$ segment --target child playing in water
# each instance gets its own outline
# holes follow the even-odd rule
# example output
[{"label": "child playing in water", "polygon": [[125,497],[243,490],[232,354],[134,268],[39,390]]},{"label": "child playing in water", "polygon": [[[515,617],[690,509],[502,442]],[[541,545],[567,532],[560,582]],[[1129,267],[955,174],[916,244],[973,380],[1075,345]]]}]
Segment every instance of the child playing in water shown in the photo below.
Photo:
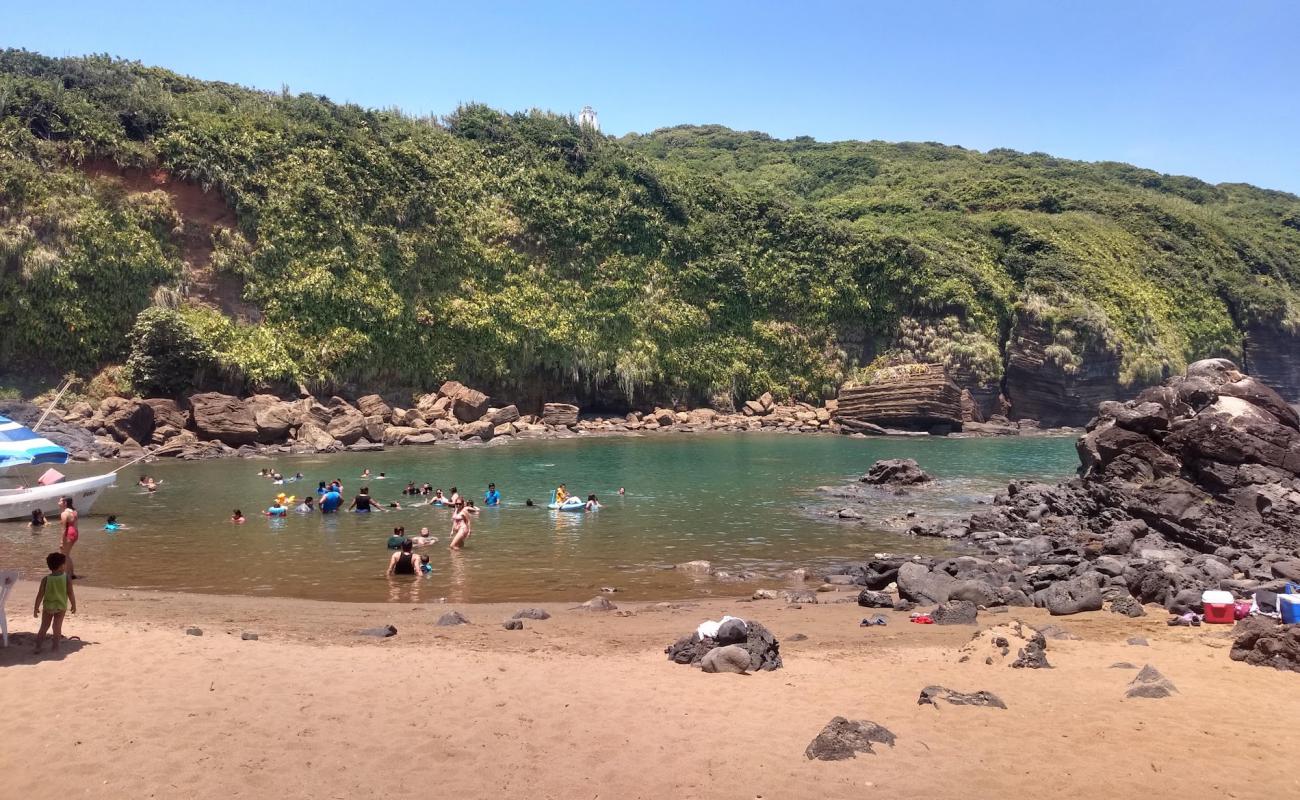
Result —
[{"label": "child playing in water", "polygon": [[51,574],[42,578],[34,604],[33,617],[41,616],[41,623],[35,645],[35,652],[39,653],[48,630],[53,624],[53,651],[59,651],[62,638],[62,625],[66,612],[70,609],[72,613],[76,614],[76,602],[73,586],[64,571],[67,559],[64,554],[55,552],[47,555],[46,562]]},{"label": "child playing in water", "polygon": [[246,519],[240,509],[234,509],[230,519],[231,523],[240,524],[246,522]]},{"label": "child playing in water", "polygon": [[32,510],[31,522],[29,523],[32,528],[44,527],[47,523],[46,517],[43,511],[39,509]]},{"label": "child playing in water", "polygon": [[421,574],[426,575],[432,573],[432,567],[430,563],[430,556],[426,554],[420,556],[420,570]]},{"label": "child playing in water", "polygon": [[126,529],[126,526],[118,523],[115,515],[109,515],[103,528],[105,531],[111,533]]}]

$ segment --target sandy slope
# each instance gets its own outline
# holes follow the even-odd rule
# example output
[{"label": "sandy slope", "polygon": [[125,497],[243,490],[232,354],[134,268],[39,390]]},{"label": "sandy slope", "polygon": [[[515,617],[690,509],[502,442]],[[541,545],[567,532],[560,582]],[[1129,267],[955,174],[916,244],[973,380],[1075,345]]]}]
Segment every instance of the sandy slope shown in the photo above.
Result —
[{"label": "sandy slope", "polygon": [[[1296,793],[1300,676],[1231,663],[1223,628],[1168,629],[1157,616],[1134,621],[1101,612],[1057,621],[1083,638],[1050,643],[1051,670],[1031,671],[955,661],[973,629],[910,625],[899,615],[888,628],[859,629],[860,609],[848,603],[787,608],[781,603],[708,601],[668,610],[638,603],[636,616],[592,615],[549,603],[553,618],[510,633],[499,625],[517,606],[461,606],[474,625],[451,629],[431,625],[445,607],[343,604],[84,589],[67,632],[82,637],[60,658],[33,658],[26,635],[0,654],[0,703],[6,721],[0,760],[5,798],[364,798],[517,796],[567,798],[702,797],[719,798],[1180,797],[1280,797]],[[804,632],[810,639],[782,645],[787,669],[752,676],[710,675],[666,662],[661,648],[700,620],[725,611],[762,620],[781,638]],[[812,736],[834,715],[875,720],[899,735],[896,748],[838,763],[809,762],[802,753]],[[1171,700],[1124,700],[1123,691],[1134,671],[1107,668],[1115,661],[1155,664],[1182,690]],[[999,693],[1009,709],[917,706],[919,689],[931,684]],[[20,585],[9,602],[11,630],[35,630],[28,615],[35,585]],[[393,640],[358,637],[354,630],[391,622],[401,631]],[[1150,638],[1150,648],[1124,644],[1135,633]],[[1043,624],[1041,611],[1013,615]],[[241,641],[242,630],[258,631],[260,641]],[[183,633],[191,623],[205,630],[201,638]]]}]

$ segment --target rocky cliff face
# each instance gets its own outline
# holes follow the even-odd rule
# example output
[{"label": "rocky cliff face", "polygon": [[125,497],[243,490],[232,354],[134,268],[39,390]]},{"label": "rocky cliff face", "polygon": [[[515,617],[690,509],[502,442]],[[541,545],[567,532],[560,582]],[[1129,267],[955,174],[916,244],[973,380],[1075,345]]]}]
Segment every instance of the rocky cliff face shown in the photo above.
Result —
[{"label": "rocky cliff face", "polygon": [[1281,330],[1260,326],[1251,326],[1246,330],[1244,352],[1244,364],[1246,372],[1273,388],[1291,404],[1300,404],[1300,335],[1291,334]]},{"label": "rocky cliff face", "polygon": [[1011,417],[1015,419],[1036,419],[1046,426],[1082,426],[1089,420],[1100,401],[1131,396],[1140,388],[1125,387],[1119,383],[1120,362],[1117,355],[1097,347],[1087,347],[1076,365],[1064,366],[1053,360],[1048,351],[1054,339],[1044,325],[1031,317],[1021,316],[1008,342],[1004,383],[1006,395],[1011,405]]}]

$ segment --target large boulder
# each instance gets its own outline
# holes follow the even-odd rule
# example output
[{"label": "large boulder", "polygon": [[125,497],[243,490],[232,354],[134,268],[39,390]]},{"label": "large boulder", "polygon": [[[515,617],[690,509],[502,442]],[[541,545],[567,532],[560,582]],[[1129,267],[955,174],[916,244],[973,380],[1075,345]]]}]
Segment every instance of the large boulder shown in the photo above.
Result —
[{"label": "large boulder", "polygon": [[516,422],[520,420],[521,416],[517,406],[512,404],[501,408],[493,408],[488,410],[487,417],[493,426],[498,426]]},{"label": "large boulder", "polygon": [[483,418],[490,406],[490,397],[484,393],[465,387],[454,400],[452,411],[454,416],[462,422],[474,422]]},{"label": "large boulder", "polygon": [[192,394],[188,399],[191,426],[201,438],[219,441],[226,445],[235,446],[255,443],[258,438],[258,430],[254,414],[242,400],[232,396],[214,392]]},{"label": "large boulder", "polygon": [[541,423],[546,425],[566,427],[576,425],[578,421],[579,408],[575,405],[563,403],[546,403],[543,407],[543,411],[540,419]]},{"label": "large boulder", "polygon": [[151,440],[155,422],[155,415],[152,406],[144,400],[115,397],[107,397],[101,402],[94,418],[119,442],[125,442],[129,439],[138,442],[147,442]]},{"label": "large boulder", "polygon": [[[415,410],[424,421],[431,422],[448,418],[451,413],[453,398],[437,394],[429,394],[421,397],[417,402]],[[394,424],[403,424],[400,420]],[[457,382],[456,386],[461,386]]]},{"label": "large boulder", "polygon": [[142,401],[149,406],[153,412],[155,428],[163,426],[170,426],[175,429],[182,430],[188,426],[188,415],[175,400],[168,398],[149,398]]},{"label": "large boulder", "polygon": [[941,603],[949,599],[949,592],[955,582],[953,578],[945,573],[932,570],[924,564],[909,562],[902,564],[899,568],[896,580],[900,597],[918,603]]},{"label": "large boulder", "polygon": [[297,431],[296,442],[322,452],[334,451],[341,448],[340,443],[335,440],[333,436],[314,422],[305,422]]},{"label": "large boulder", "polygon": [[335,439],[346,445],[354,444],[366,434],[366,418],[358,409],[338,398],[334,398],[330,404],[331,418],[325,430]]},{"label": "large boulder", "polygon": [[1103,596],[1096,583],[1082,577],[1071,580],[1056,582],[1035,594],[1035,605],[1047,608],[1051,615],[1069,615],[1083,612],[1100,610],[1103,605]]},{"label": "large boulder", "polygon": [[260,441],[266,443],[283,441],[297,424],[305,411],[300,401],[294,402],[285,401],[273,395],[260,394],[249,397],[244,402],[252,410]]},{"label": "large boulder", "polygon": [[370,394],[358,398],[356,405],[358,410],[366,417],[376,416],[380,417],[382,422],[386,423],[391,421],[393,410],[379,394]]}]

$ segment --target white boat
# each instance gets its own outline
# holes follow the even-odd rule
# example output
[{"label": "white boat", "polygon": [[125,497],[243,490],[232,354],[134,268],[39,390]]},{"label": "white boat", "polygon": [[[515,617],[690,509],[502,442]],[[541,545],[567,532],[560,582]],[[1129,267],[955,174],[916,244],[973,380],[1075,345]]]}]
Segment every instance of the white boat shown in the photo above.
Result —
[{"label": "white boat", "polygon": [[[71,497],[78,512],[88,513],[103,490],[115,484],[117,475],[115,471],[103,475],[69,480],[55,472],[53,480],[48,479],[33,481],[34,485],[0,489],[0,520],[30,519],[33,511],[39,509],[49,515],[57,515],[60,497]],[[18,465],[62,464],[67,462],[69,455],[65,449],[40,436],[31,429],[0,415],[0,471]],[[9,482],[16,482],[11,476]]]},{"label": "white boat", "polygon": [[8,489],[0,488],[0,520],[30,519],[33,511],[39,509],[49,516],[57,516],[59,510],[59,499],[72,496],[77,512],[88,513],[99,496],[105,489],[115,485],[116,474],[109,473],[92,477],[62,481],[48,485]]}]

